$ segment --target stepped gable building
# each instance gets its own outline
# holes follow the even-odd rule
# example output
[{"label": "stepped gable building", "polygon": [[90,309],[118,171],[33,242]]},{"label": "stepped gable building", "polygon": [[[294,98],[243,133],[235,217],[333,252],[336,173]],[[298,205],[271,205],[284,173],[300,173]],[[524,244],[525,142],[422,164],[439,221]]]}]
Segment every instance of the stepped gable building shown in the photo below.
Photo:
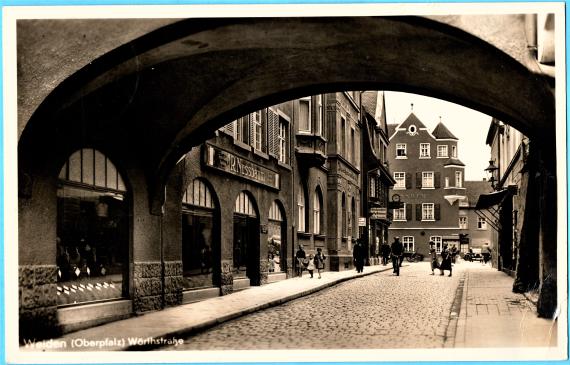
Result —
[{"label": "stepped gable building", "polygon": [[458,140],[441,121],[431,133],[413,112],[400,124],[389,126],[390,142],[388,149],[388,159],[393,176],[396,182],[390,193],[390,200],[401,200],[403,207],[393,210],[393,222],[389,230],[389,241],[393,241],[394,237],[399,236],[407,252],[416,251],[427,256],[430,240],[435,241],[438,253],[445,243],[459,247],[459,202],[465,198],[464,175],[464,165],[458,158]]}]

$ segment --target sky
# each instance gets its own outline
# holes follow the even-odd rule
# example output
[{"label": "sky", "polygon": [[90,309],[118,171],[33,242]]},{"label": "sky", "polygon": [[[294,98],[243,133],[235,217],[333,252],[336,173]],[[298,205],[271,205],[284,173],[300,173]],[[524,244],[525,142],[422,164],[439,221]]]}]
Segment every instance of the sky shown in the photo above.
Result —
[{"label": "sky", "polygon": [[465,165],[465,180],[481,180],[486,177],[485,168],[489,165],[490,153],[490,147],[485,142],[490,123],[491,117],[471,109],[445,101],[415,94],[385,91],[385,97],[387,121],[390,124],[399,124],[405,120],[412,110],[411,104],[413,103],[413,112],[426,126],[431,133],[439,121],[440,116],[443,123],[458,139],[458,157]]}]

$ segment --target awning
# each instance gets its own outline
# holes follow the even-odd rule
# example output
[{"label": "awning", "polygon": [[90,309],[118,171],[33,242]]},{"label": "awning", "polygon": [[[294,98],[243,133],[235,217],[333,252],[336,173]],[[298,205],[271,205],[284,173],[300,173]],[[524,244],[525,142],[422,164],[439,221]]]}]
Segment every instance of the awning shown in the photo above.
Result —
[{"label": "awning", "polygon": [[488,209],[496,205],[500,205],[505,197],[509,192],[508,188],[503,190],[486,194],[482,194],[480,195],[475,208],[477,210]]}]

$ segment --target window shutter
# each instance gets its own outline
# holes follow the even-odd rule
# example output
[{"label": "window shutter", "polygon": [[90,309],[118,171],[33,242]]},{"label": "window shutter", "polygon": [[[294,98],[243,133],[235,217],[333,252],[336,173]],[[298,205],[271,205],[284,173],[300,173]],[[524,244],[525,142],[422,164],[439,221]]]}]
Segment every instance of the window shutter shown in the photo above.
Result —
[{"label": "window shutter", "polygon": [[421,221],[422,219],[422,204],[416,204],[416,221]]},{"label": "window shutter", "polygon": [[279,144],[279,127],[280,129],[279,121],[279,117],[277,113],[270,109],[268,109],[268,119],[269,141],[269,154],[274,156],[278,156]]},{"label": "window shutter", "polygon": [[236,123],[237,122],[233,121],[224,126],[222,130],[229,135],[233,137],[235,137],[234,134],[234,127]]},{"label": "window shutter", "polygon": [[406,204],[406,220],[410,220],[409,221],[413,220],[412,211],[412,204]]},{"label": "window shutter", "polygon": [[434,175],[434,187],[436,188],[440,188],[441,186],[441,173],[439,172],[435,172]]},{"label": "window shutter", "polygon": [[405,181],[406,189],[411,189],[412,187],[412,178],[411,173],[407,173],[406,171],[405,176]]},{"label": "window shutter", "polygon": [[253,113],[247,116],[247,121],[249,124],[249,140],[248,138],[249,143],[248,144],[254,147],[255,147],[255,141],[254,143],[255,135],[255,125],[253,121],[254,120],[254,116]]},{"label": "window shutter", "polygon": [[416,172],[416,187],[417,189],[421,189],[422,187],[422,173],[420,172]]},{"label": "window shutter", "polygon": [[441,213],[440,204],[434,204],[434,214],[435,220],[439,220],[441,219],[440,215]]}]

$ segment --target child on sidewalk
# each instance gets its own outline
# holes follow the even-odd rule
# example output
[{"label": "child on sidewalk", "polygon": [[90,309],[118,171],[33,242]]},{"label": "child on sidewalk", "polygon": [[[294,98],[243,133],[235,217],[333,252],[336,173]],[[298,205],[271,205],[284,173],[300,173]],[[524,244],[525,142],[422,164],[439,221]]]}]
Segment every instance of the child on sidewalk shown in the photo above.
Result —
[{"label": "child on sidewalk", "polygon": [[307,267],[307,269],[310,274],[310,278],[313,278],[313,274],[315,267],[314,258],[313,254],[310,254],[308,259],[309,259]]}]

